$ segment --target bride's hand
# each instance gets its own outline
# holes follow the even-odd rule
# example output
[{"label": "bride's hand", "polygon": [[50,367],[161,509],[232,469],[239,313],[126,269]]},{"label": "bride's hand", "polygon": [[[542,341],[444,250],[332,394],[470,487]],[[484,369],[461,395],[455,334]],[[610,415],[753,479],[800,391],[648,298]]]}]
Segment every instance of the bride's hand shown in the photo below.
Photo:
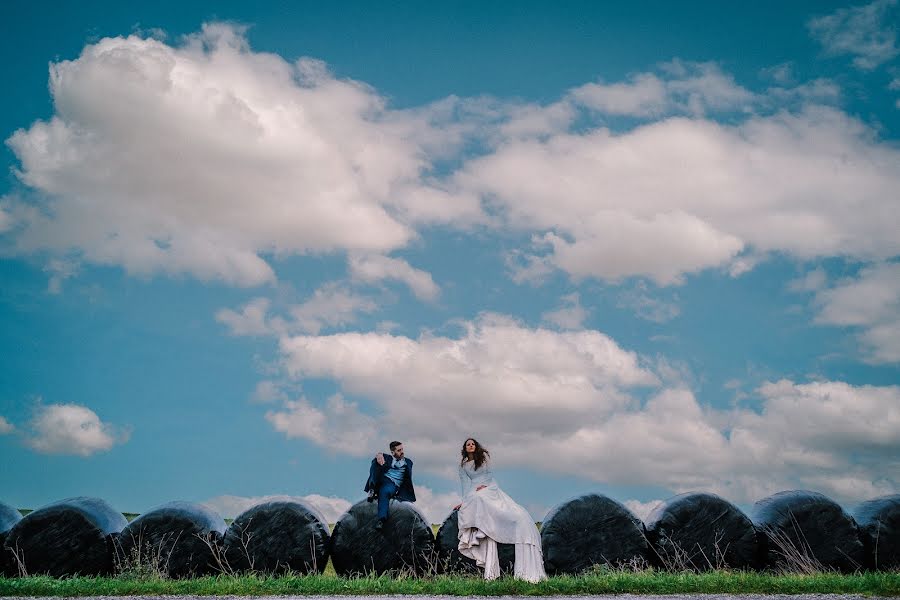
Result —
[{"label": "bride's hand", "polygon": [[456,505],[452,508],[453,511],[457,510],[461,507],[461,503]]},{"label": "bride's hand", "polygon": [[480,485],[476,488],[476,492],[486,488],[488,486],[484,485]]}]

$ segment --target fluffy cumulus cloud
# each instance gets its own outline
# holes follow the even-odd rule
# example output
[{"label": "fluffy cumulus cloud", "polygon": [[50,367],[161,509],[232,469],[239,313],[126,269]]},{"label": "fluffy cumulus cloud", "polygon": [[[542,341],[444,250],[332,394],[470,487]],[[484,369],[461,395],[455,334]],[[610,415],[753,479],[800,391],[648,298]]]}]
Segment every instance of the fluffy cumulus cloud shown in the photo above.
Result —
[{"label": "fluffy cumulus cloud", "polygon": [[268,411],[265,416],[275,430],[282,433],[289,438],[304,438],[333,451],[359,456],[368,455],[373,447],[377,446],[377,428],[373,418],[361,412],[357,404],[346,400],[341,394],[335,394],[328,398],[323,407],[317,407],[304,398],[284,401],[282,409]]},{"label": "fluffy cumulus cloud", "polygon": [[323,328],[339,327],[354,323],[360,314],[371,313],[377,309],[377,304],[370,298],[361,295],[337,282],[331,282],[319,288],[304,302],[297,304],[290,304],[285,307],[283,315],[273,313],[271,300],[263,297],[254,298],[237,311],[230,309],[221,309],[216,314],[216,320],[225,325],[231,334],[237,336],[256,336],[283,335],[289,333],[302,332],[318,334]]},{"label": "fluffy cumulus cloud", "polygon": [[120,265],[133,274],[184,273],[206,280],[216,279],[246,287],[272,281],[276,275],[264,256],[339,250],[384,252],[404,246],[415,233],[409,223],[466,219],[479,215],[478,201],[457,196],[447,204],[440,190],[423,187],[420,174],[429,167],[428,148],[447,142],[422,113],[390,111],[379,93],[361,83],[336,78],[319,62],[307,58],[290,63],[279,56],[252,51],[239,27],[212,23],[178,47],[136,36],[107,38],[85,47],[80,57],[51,64],[50,86],[56,114],[15,133],[6,141],[21,163],[16,175],[34,192],[30,202],[5,199],[0,228],[13,231],[10,252],[76,254],[89,263]]},{"label": "fluffy cumulus cloud", "polygon": [[313,494],[302,496],[294,496],[281,494],[252,497],[246,497],[231,495],[224,495],[205,500],[203,504],[216,511],[224,518],[234,518],[249,509],[259,504],[270,502],[300,502],[317,512],[319,517],[327,523],[332,524],[352,505],[348,500],[337,497],[329,497]]},{"label": "fluffy cumulus cloud", "polygon": [[839,281],[829,288],[814,272],[807,277],[815,277],[818,285],[814,303],[819,309],[816,321],[821,324],[850,327],[860,329],[859,338],[867,360],[874,363],[900,363],[900,263],[893,262],[874,265],[863,269],[856,277]]},{"label": "fluffy cumulus cloud", "polygon": [[0,435],[5,435],[10,433],[14,431],[15,427],[4,417],[0,415]]},{"label": "fluffy cumulus cloud", "polygon": [[725,73],[714,63],[686,63],[679,60],[661,66],[663,74],[647,73],[634,74],[627,82],[607,83],[589,83],[570,91],[570,98],[580,105],[607,115],[618,115],[640,117],[658,117],[679,113],[702,115],[709,112],[749,110],[757,101],[754,94],[734,81],[733,77]]},{"label": "fluffy cumulus cloud", "polygon": [[[898,489],[900,482],[900,412],[900,387],[852,386],[838,381],[800,384],[789,381],[769,383],[756,390],[762,409],[716,409],[701,404],[689,389],[665,373],[665,365],[652,365],[597,331],[562,332],[529,328],[497,315],[488,315],[464,324],[460,337],[421,336],[417,339],[375,333],[285,337],[280,341],[285,371],[294,378],[333,379],[346,393],[372,400],[366,411],[333,397],[322,405],[310,400],[285,403],[283,408],[266,414],[277,430],[335,448],[361,457],[369,444],[398,430],[423,469],[453,477],[453,458],[462,439],[473,434],[491,448],[499,466],[522,466],[614,484],[661,486],[676,492],[708,489],[738,502],[752,501],[780,489],[801,486],[822,490],[841,500],[858,500]],[[643,400],[641,390],[651,391]]]},{"label": "fluffy cumulus cloud", "polygon": [[84,457],[110,450],[114,445],[126,442],[130,435],[128,431],[102,422],[97,414],[87,407],[73,404],[52,404],[39,406],[29,424],[30,430],[26,437],[26,444],[37,452],[48,454],[76,455]]},{"label": "fluffy cumulus cloud", "polygon": [[[119,265],[133,273],[177,273],[249,286],[276,280],[272,260],[295,253],[347,252],[352,280],[369,283],[391,280],[403,283],[420,299],[432,302],[441,291],[428,272],[389,255],[418,236],[426,225],[468,226],[474,223],[533,234],[532,247],[515,249],[514,279],[535,281],[559,268],[576,278],[593,277],[613,282],[637,276],[665,285],[680,284],[688,274],[719,268],[737,276],[774,252],[796,257],[849,256],[863,260],[887,259],[900,253],[896,234],[899,150],[878,140],[877,132],[833,106],[839,92],[833,82],[818,80],[752,92],[715,64],[673,61],[621,81],[585,83],[544,106],[490,98],[449,98],[406,110],[392,110],[377,91],[362,83],[333,76],[322,63],[307,58],[290,63],[280,56],[252,51],[239,27],[211,23],[179,46],[135,36],[105,39],[87,46],[78,58],[51,64],[50,86],[55,116],[14,133],[7,141],[20,163],[17,174],[29,192],[0,201],[3,252],[55,256],[48,267],[54,288],[77,271],[78,261]],[[617,116],[629,116],[632,124],[616,131],[604,125]],[[891,1],[880,1],[866,10],[896,9]],[[459,168],[433,168],[442,159]]]},{"label": "fluffy cumulus cloud", "polygon": [[379,255],[365,255],[361,256],[351,256],[349,262],[351,276],[355,279],[366,282],[372,283],[387,279],[399,281],[407,285],[416,297],[423,300],[431,301],[436,299],[440,292],[431,275],[423,270],[414,268],[405,260]]},{"label": "fluffy cumulus cloud", "polygon": [[829,55],[851,55],[855,66],[861,69],[870,70],[896,57],[900,52],[897,42],[897,30],[896,25],[900,12],[897,8],[897,0],[876,0],[868,4],[842,8],[830,14],[814,18],[807,25],[811,35],[821,43]]},{"label": "fluffy cumulus cloud", "polygon": [[704,118],[664,117],[618,132],[603,127],[582,132],[563,131],[540,137],[507,139],[495,151],[469,161],[454,175],[457,186],[486,197],[511,227],[537,231],[530,256],[521,259],[522,280],[558,267],[577,278],[592,277],[615,281],[638,275],[665,286],[682,282],[685,275],[712,268],[727,268],[738,275],[768,253],[780,252],[802,260],[822,256],[848,255],[865,261],[886,258],[900,253],[900,241],[893,231],[899,215],[895,190],[900,189],[899,150],[880,141],[866,125],[831,107],[809,105],[795,112],[753,115],[728,125]]},{"label": "fluffy cumulus cloud", "polygon": [[[303,503],[315,510],[326,523],[333,524],[352,506],[352,501],[338,497],[327,497],[316,494],[304,495],[306,496],[274,495],[248,497],[225,495],[212,498],[202,503],[218,512],[223,518],[234,518],[243,512],[261,503],[290,501]],[[441,524],[454,505],[459,502],[459,495],[454,493],[436,493],[427,486],[416,485],[417,501],[413,506],[421,512],[431,524]]]},{"label": "fluffy cumulus cloud", "polygon": [[[480,432],[506,432],[503,437],[524,441],[538,434],[567,436],[584,419],[601,419],[631,401],[622,393],[623,388],[657,384],[657,378],[643,367],[636,353],[624,351],[612,339],[596,331],[564,332],[528,329],[509,319],[489,314],[474,322],[463,323],[464,333],[458,338],[423,335],[418,339],[375,333],[349,333],[326,336],[298,336],[281,338],[284,369],[294,378],[325,378],[339,381],[345,393],[363,396],[378,404],[379,416],[368,423],[352,410],[355,426],[377,438],[376,431],[389,426],[391,431],[403,432],[406,443],[429,468],[441,470],[458,451],[460,440]],[[328,415],[337,411],[330,400],[321,408],[308,403],[290,404],[284,415],[302,413],[302,436],[312,439],[327,428]],[[360,439],[360,431],[347,439]],[[270,421],[278,413],[268,414]]]},{"label": "fluffy cumulus cloud", "polygon": [[645,522],[652,512],[661,502],[661,500],[652,500],[644,502],[631,499],[633,500],[626,500],[623,504],[638,518]]},{"label": "fluffy cumulus cloud", "polygon": [[573,293],[562,297],[563,305],[555,310],[546,312],[542,316],[542,320],[553,324],[562,329],[569,329],[574,330],[581,329],[585,320],[588,315],[588,311],[581,305],[579,293]]}]

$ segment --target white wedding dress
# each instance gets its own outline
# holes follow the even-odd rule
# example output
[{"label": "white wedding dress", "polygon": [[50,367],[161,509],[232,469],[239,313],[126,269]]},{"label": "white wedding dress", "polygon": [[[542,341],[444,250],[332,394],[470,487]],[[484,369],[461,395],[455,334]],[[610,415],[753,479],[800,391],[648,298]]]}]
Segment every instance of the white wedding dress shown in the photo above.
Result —
[{"label": "white wedding dress", "polygon": [[[459,542],[458,549],[463,555],[475,560],[477,565],[485,569],[485,579],[494,579],[500,576],[497,543],[515,544],[514,577],[535,583],[547,578],[544,570],[540,535],[530,514],[501,490],[494,480],[489,461],[485,461],[477,471],[472,461],[467,461],[458,469],[462,488],[462,503],[458,513]],[[476,492],[481,484],[487,487]]]}]

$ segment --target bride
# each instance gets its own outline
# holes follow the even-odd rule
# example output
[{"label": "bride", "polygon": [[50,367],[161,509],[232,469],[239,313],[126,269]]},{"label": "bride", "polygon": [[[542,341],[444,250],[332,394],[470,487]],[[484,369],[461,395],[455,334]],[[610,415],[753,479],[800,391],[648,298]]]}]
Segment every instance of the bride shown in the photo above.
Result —
[{"label": "bride", "polygon": [[463,445],[459,473],[462,490],[462,503],[453,508],[458,511],[459,550],[464,556],[474,559],[479,567],[484,567],[484,579],[494,579],[500,576],[497,543],[515,544],[515,556],[514,577],[535,583],[545,578],[540,535],[530,514],[501,490],[493,478],[489,452],[474,439],[469,437]]}]

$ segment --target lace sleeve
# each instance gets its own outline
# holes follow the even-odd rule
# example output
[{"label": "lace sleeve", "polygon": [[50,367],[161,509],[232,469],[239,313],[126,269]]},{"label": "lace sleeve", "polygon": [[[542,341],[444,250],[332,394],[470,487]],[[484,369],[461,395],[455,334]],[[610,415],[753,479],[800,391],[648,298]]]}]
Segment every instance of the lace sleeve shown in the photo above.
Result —
[{"label": "lace sleeve", "polygon": [[461,498],[465,498],[471,493],[472,489],[472,484],[471,479],[465,471],[465,470],[461,464],[458,469],[461,491]]},{"label": "lace sleeve", "polygon": [[487,457],[479,470],[482,474],[482,476],[485,481],[493,483],[494,479],[492,468],[492,461]]}]

